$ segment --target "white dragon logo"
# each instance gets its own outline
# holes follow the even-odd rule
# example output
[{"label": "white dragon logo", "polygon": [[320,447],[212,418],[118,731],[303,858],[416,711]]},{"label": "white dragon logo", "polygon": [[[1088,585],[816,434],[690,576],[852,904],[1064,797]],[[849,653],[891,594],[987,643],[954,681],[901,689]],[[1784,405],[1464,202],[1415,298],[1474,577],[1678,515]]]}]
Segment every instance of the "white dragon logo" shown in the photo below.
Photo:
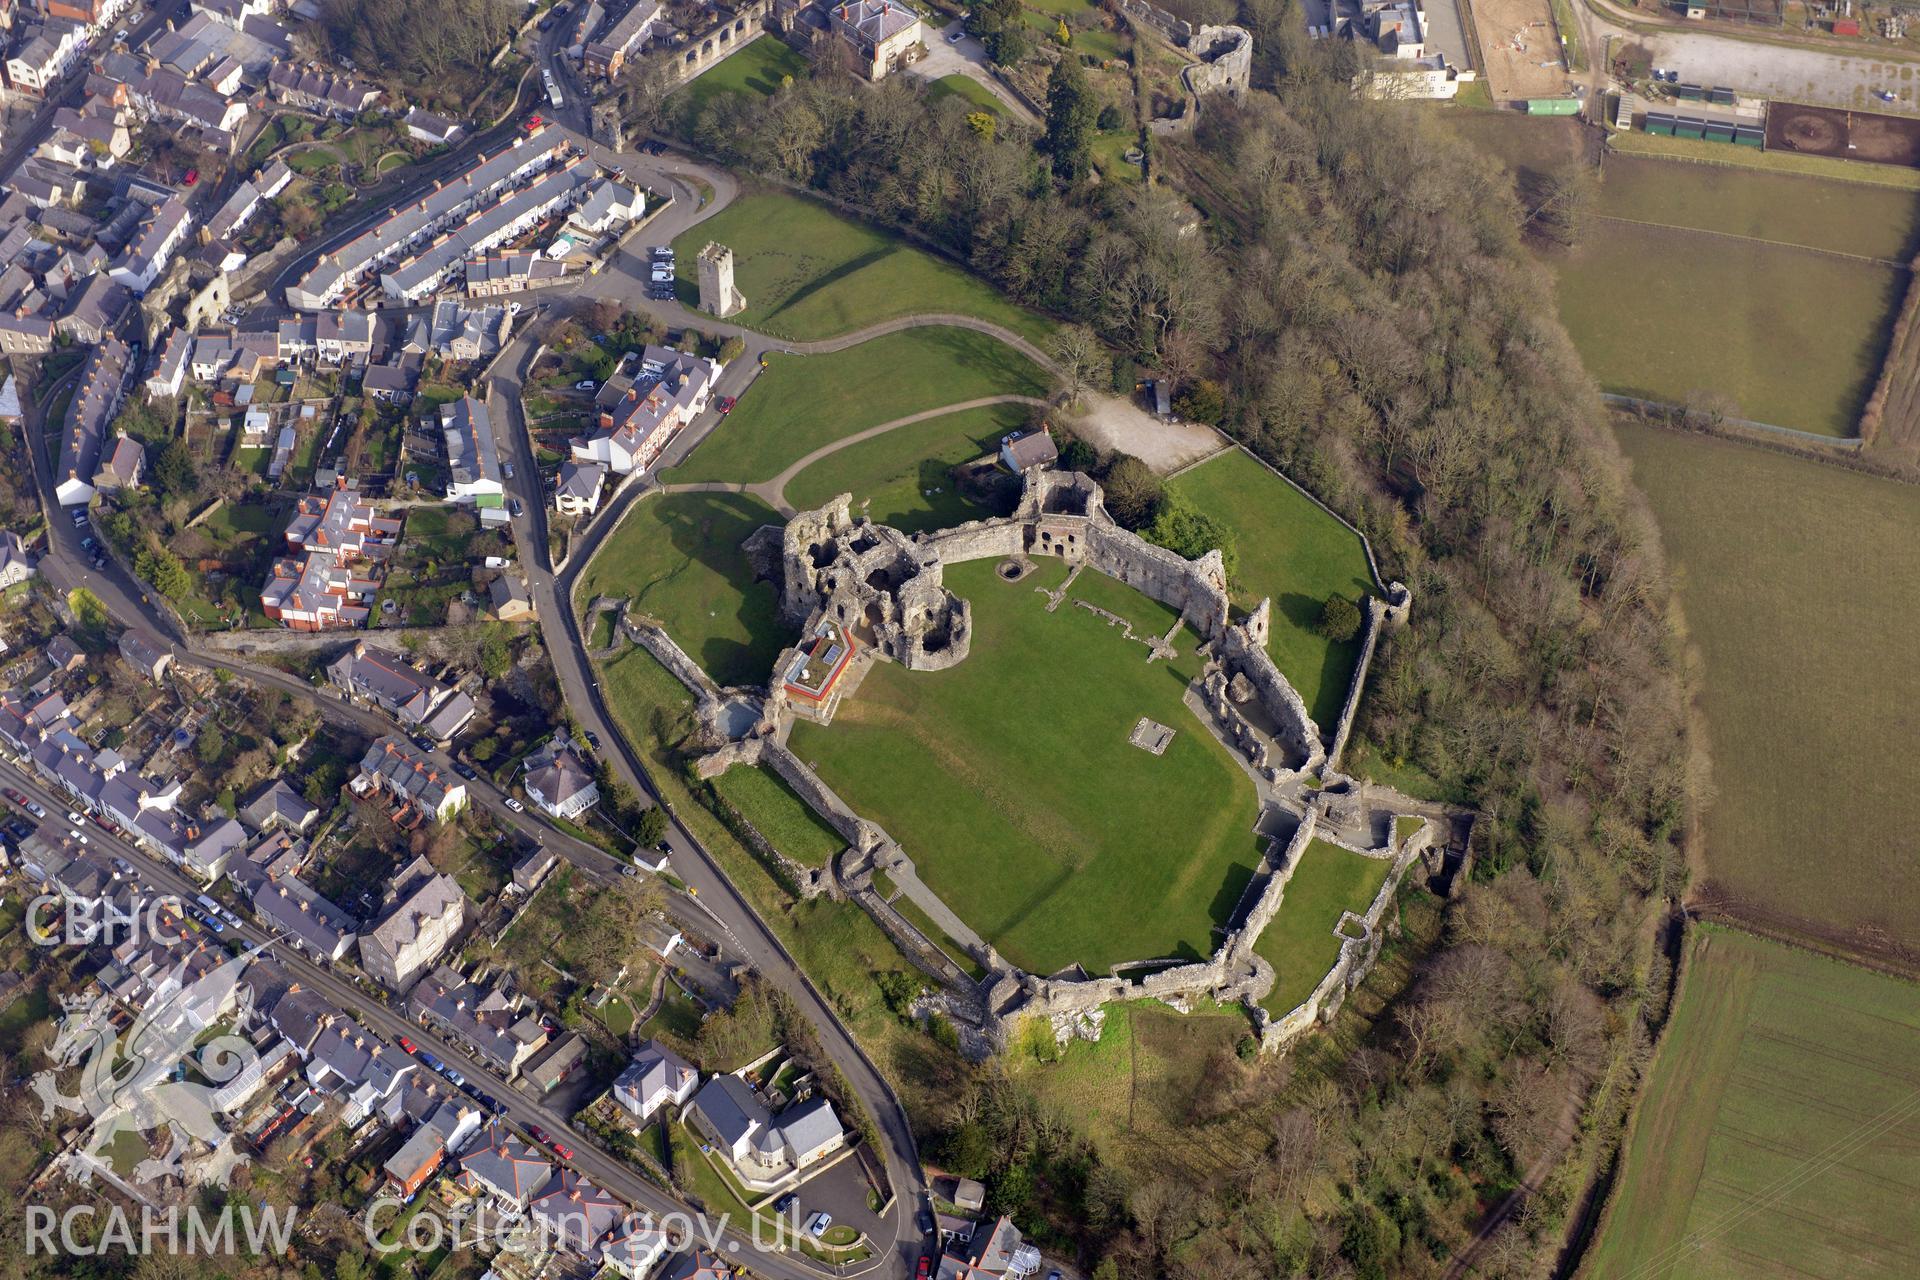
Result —
[{"label": "white dragon logo", "polygon": [[[90,1117],[92,1127],[80,1150],[80,1167],[106,1165],[121,1133],[143,1137],[165,1125],[171,1144],[164,1156],[140,1161],[131,1180],[144,1185],[188,1174],[185,1158],[196,1140],[211,1151],[194,1162],[195,1180],[225,1186],[245,1158],[214,1113],[212,1103],[217,1090],[257,1063],[258,1053],[242,1036],[222,1031],[196,1044],[209,1025],[234,1003],[231,1025],[245,1025],[252,1012],[252,989],[240,986],[241,973],[267,943],[236,955],[187,984],[185,958],[159,986],[163,997],[143,1007],[125,1035],[118,1034],[105,1016],[112,1002],[104,995],[65,998],[67,1016],[48,1052],[56,1065],[38,1072],[31,1085],[42,1101],[44,1119],[63,1111]],[[59,1073],[80,1063],[79,1093],[67,1095],[58,1084]],[[201,1079],[174,1078],[183,1063]]]}]

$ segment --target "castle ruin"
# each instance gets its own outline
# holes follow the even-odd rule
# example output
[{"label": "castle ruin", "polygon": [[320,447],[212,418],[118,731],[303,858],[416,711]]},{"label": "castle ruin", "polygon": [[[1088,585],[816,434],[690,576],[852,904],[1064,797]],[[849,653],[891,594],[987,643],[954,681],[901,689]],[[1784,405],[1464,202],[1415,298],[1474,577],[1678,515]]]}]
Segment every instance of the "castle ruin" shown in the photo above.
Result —
[{"label": "castle ruin", "polygon": [[730,248],[710,240],[697,255],[697,275],[700,295],[699,304],[702,310],[719,318],[727,318],[745,309],[747,301],[734,283],[734,258]]}]

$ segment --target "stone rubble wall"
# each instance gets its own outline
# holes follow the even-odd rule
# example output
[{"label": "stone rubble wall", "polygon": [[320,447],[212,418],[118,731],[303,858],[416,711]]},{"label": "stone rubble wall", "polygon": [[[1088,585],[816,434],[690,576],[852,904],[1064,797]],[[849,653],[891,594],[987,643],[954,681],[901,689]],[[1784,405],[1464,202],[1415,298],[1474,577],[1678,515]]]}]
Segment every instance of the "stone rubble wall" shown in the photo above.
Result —
[{"label": "stone rubble wall", "polygon": [[621,624],[627,635],[655,658],[692,693],[702,707],[720,701],[720,691],[701,668],[656,624],[637,620],[629,616],[622,616]]},{"label": "stone rubble wall", "polygon": [[1104,519],[1089,520],[1086,541],[1088,565],[1177,611],[1204,640],[1213,640],[1227,627],[1230,616],[1223,559],[1216,549],[1192,562]]},{"label": "stone rubble wall", "polygon": [[1343,938],[1339,958],[1303,1003],[1277,1018],[1270,1019],[1263,1009],[1254,1010],[1263,1053],[1282,1049],[1319,1022],[1331,1020],[1338,1012],[1349,992],[1363,981],[1377,959],[1383,943],[1380,924],[1408,868],[1421,857],[1434,838],[1437,826],[1430,818],[1397,849],[1360,851],[1367,856],[1391,856],[1395,864],[1363,916],[1357,918],[1364,928],[1361,936]]},{"label": "stone rubble wall", "polygon": [[1279,730],[1281,743],[1300,758],[1294,769],[1309,772],[1319,769],[1327,757],[1318,728],[1301,697],[1246,626],[1234,626],[1226,629],[1216,646],[1223,664],[1230,673],[1245,676],[1254,689],[1263,708]]},{"label": "stone rubble wall", "polygon": [[949,565],[990,558],[1013,558],[1025,553],[1025,531],[1020,524],[1010,519],[974,521],[935,532],[921,534],[918,540],[921,545],[937,553],[942,562]]}]

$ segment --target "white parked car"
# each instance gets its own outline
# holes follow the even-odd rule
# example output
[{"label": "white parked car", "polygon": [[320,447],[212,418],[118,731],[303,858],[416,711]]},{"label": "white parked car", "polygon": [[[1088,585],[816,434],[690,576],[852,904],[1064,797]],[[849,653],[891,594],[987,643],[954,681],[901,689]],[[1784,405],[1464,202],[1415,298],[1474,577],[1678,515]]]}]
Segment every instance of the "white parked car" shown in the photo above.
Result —
[{"label": "white parked car", "polygon": [[525,812],[525,805],[515,797],[509,796],[504,799],[505,806],[515,812]]}]

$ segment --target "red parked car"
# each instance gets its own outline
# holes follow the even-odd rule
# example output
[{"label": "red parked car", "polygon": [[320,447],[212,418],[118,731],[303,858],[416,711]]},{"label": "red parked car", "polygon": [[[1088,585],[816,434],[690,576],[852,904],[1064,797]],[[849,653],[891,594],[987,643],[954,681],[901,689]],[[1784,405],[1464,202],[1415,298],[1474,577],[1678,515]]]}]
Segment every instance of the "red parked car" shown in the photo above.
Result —
[{"label": "red parked car", "polygon": [[528,1125],[529,1132],[534,1139],[543,1144],[547,1144],[551,1142],[549,1136],[543,1128],[537,1125]]},{"label": "red parked car", "polygon": [[412,1054],[416,1053],[416,1045],[407,1037],[401,1035],[398,1039],[399,1046],[407,1053]]},{"label": "red parked car", "polygon": [[927,1280],[930,1274],[931,1258],[923,1254],[919,1259],[916,1272],[917,1280]]},{"label": "red parked car", "polygon": [[557,1141],[553,1141],[549,1143],[551,1148],[557,1155],[563,1159],[570,1160],[574,1158],[574,1153],[572,1149]]},{"label": "red parked car", "polygon": [[736,403],[736,397],[724,396],[718,399],[717,403],[718,411],[723,416],[729,414]]},{"label": "red parked car", "polygon": [[199,176],[197,168],[186,171],[184,179],[184,185],[191,187],[197,183]]}]

